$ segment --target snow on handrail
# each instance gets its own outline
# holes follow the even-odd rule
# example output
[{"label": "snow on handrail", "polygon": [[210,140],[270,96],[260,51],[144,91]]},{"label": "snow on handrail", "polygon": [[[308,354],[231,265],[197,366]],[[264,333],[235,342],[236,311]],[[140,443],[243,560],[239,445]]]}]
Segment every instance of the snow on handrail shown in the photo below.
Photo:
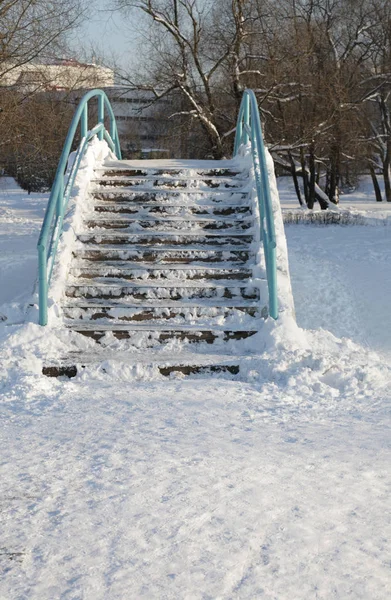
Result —
[{"label": "snow on handrail", "polygon": [[265,149],[259,112],[255,94],[252,90],[246,89],[243,94],[238,116],[234,148],[234,155],[238,154],[240,146],[251,142],[251,146],[260,216],[261,238],[264,248],[269,300],[269,314],[274,320],[278,318],[277,273],[276,252],[276,242],[273,211],[268,174]]},{"label": "snow on handrail", "polygon": [[[75,113],[67,134],[51,191],[38,243],[39,291],[39,325],[47,325],[47,318],[48,290],[52,273],[54,261],[59,240],[62,232],[64,216],[81,160],[91,139],[96,135],[100,140],[105,139],[117,158],[121,160],[121,153],[117,128],[114,114],[108,98],[102,90],[94,89],[85,94],[81,100]],[[88,102],[95,97],[98,101],[98,123],[89,131],[88,124]],[[70,154],[79,123],[80,127],[81,140],[69,173],[66,173]],[[107,131],[104,124],[105,116],[109,118],[110,132]]]}]

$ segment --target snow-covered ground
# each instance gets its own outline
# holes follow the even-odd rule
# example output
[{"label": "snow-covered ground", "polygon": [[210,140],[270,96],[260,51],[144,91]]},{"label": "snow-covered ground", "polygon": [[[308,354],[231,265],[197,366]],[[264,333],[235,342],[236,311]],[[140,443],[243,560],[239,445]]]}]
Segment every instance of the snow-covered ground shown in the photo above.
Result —
[{"label": "snow-covered ground", "polygon": [[0,192],[0,230],[1,258],[0,313],[9,317],[0,324],[0,394],[1,398],[0,521],[0,600],[41,600],[214,599],[321,600],[340,599],[387,600],[390,596],[391,485],[390,470],[391,329],[390,292],[391,229],[381,227],[290,225],[286,230],[298,324],[307,330],[276,330],[248,383],[218,379],[128,381],[109,374],[81,375],[72,380],[43,378],[34,353],[49,335],[35,324],[13,325],[23,314],[20,307],[30,301],[36,266],[35,245],[45,202],[41,195],[26,195],[14,189]]},{"label": "snow-covered ground", "polygon": [[[340,194],[340,208],[363,212],[369,211],[371,213],[376,215],[383,212],[385,216],[391,216],[391,204],[383,200],[382,202],[376,202],[374,194],[372,182],[370,176],[366,175],[361,177],[358,188]],[[284,210],[300,207],[295,191],[292,178],[288,176],[283,176],[277,179],[281,205]],[[383,180],[379,179],[380,188],[384,199],[384,185]],[[313,210],[320,210],[318,202],[316,202]]]},{"label": "snow-covered ground", "polygon": [[374,233],[371,227],[361,226],[350,226],[346,227],[335,225],[326,226],[288,225],[285,228],[288,244],[290,267],[298,324],[306,329],[321,328],[329,330],[338,337],[347,337],[363,346],[387,355],[391,364],[391,231],[386,227],[377,227]]},{"label": "snow-covered ground", "polygon": [[37,268],[37,253],[36,246],[49,194],[28,194],[20,189],[12,178],[0,177],[0,316],[6,312],[9,318],[18,319],[20,315],[20,308],[30,302],[36,278]]}]

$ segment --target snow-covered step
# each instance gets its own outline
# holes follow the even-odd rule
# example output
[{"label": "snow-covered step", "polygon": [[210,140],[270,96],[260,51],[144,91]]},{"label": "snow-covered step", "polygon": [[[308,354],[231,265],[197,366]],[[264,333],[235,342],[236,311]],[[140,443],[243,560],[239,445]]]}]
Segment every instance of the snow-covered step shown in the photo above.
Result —
[{"label": "snow-covered step", "polygon": [[113,299],[126,297],[131,301],[144,301],[147,299],[168,299],[175,300],[205,298],[226,298],[230,299],[240,297],[250,299],[259,299],[259,292],[258,288],[248,285],[232,285],[232,282],[226,285],[222,285],[221,281],[198,284],[190,284],[187,282],[169,282],[163,282],[154,286],[137,283],[128,282],[126,284],[118,285],[105,283],[92,283],[87,280],[83,283],[73,284],[68,285],[65,292],[67,297],[84,298],[94,298]]},{"label": "snow-covered step", "polygon": [[161,263],[158,261],[154,264],[135,259],[136,260],[111,260],[99,261],[87,258],[81,258],[74,262],[70,270],[70,274],[78,275],[80,268],[84,270],[87,276],[90,271],[98,270],[101,274],[109,269],[130,270],[142,273],[152,273],[156,271],[158,276],[160,270],[165,277],[168,272],[172,272],[173,277],[179,277],[184,278],[194,276],[200,278],[204,277],[204,273],[208,276],[214,273],[218,275],[221,270],[229,274],[233,271],[240,273],[246,273],[247,278],[251,276],[252,272],[251,268],[233,261],[208,262],[204,261],[184,263],[179,261],[171,263],[167,262]]},{"label": "snow-covered step", "polygon": [[228,205],[188,205],[169,203],[162,205],[158,203],[150,203],[146,207],[144,203],[113,203],[96,203],[93,208],[94,212],[103,213],[107,216],[110,214],[110,216],[126,214],[143,218],[147,216],[169,216],[186,217],[203,216],[207,217],[210,215],[221,217],[229,217],[239,215],[245,217],[249,217],[252,213],[250,204],[240,206]]},{"label": "snow-covered step", "polygon": [[109,171],[95,171],[96,176],[91,179],[92,183],[97,184],[108,181],[114,181],[115,183],[138,182],[146,182],[147,185],[159,185],[160,182],[166,182],[175,186],[185,184],[195,187],[200,183],[206,183],[210,188],[210,184],[222,185],[224,186],[231,183],[243,185],[244,183],[248,183],[248,178],[243,174],[238,172],[236,175],[232,176],[224,174],[204,174],[184,171],[176,174],[168,171],[154,172],[156,173],[144,171],[144,173],[133,171]]},{"label": "snow-covered step", "polygon": [[241,215],[235,214],[227,216],[225,215],[205,214],[197,216],[192,215],[185,218],[180,214],[168,214],[163,217],[160,214],[156,215],[144,215],[141,211],[135,215],[128,215],[109,210],[101,214],[94,214],[86,219],[85,222],[89,228],[91,222],[105,227],[130,226],[137,222],[143,227],[145,222],[162,228],[165,224],[171,225],[178,228],[198,226],[208,226],[216,224],[217,227],[231,227],[236,224],[239,226],[246,224],[249,228],[253,223],[253,219],[252,215]]},{"label": "snow-covered step", "polygon": [[164,231],[160,231],[155,233],[151,232],[147,233],[132,233],[84,232],[78,235],[78,239],[87,244],[101,244],[113,246],[125,245],[128,246],[136,245],[151,246],[166,245],[185,246],[194,245],[209,246],[219,246],[223,247],[232,246],[248,248],[253,241],[253,237],[247,233],[239,231],[222,232],[204,233],[188,231],[177,233]]},{"label": "snow-covered step", "polygon": [[144,168],[130,167],[126,168],[122,167],[112,167],[104,165],[94,170],[96,174],[105,177],[131,177],[146,176],[159,177],[167,175],[171,177],[184,177],[188,178],[193,177],[240,177],[244,179],[248,177],[248,172],[239,169],[219,167],[210,169],[194,168],[196,169],[186,168],[164,168],[160,169],[154,168]]},{"label": "snow-covered step", "polygon": [[176,307],[180,309],[206,309],[225,308],[244,309],[248,308],[250,310],[259,308],[258,296],[252,299],[249,299],[238,296],[233,298],[220,297],[208,298],[198,298],[192,299],[184,298],[179,301],[166,298],[147,298],[142,302],[134,302],[126,297],[110,299],[108,303],[105,299],[97,297],[88,298],[68,297],[64,306],[66,308],[80,307],[85,308],[96,308],[100,309],[105,308],[121,308],[140,310],[145,308],[170,309]]},{"label": "snow-covered step", "polygon": [[135,265],[144,262],[161,264],[172,263],[183,265],[189,264],[189,266],[207,263],[236,263],[243,264],[248,263],[250,259],[254,258],[254,254],[251,250],[245,249],[238,250],[235,246],[210,248],[192,246],[184,249],[165,245],[158,247],[149,247],[147,248],[134,246],[130,248],[115,248],[101,244],[95,246],[91,244],[80,244],[73,256],[77,259],[82,258],[95,262],[118,261],[127,261],[131,262]]},{"label": "snow-covered step", "polygon": [[222,319],[230,323],[234,321],[242,323],[260,317],[259,305],[253,303],[233,302],[231,306],[226,305],[206,306],[180,305],[174,303],[154,306],[146,305],[139,306],[135,305],[109,305],[105,304],[97,305],[84,301],[77,304],[63,306],[63,312],[66,324],[72,320],[82,320],[98,322],[102,321],[109,322],[147,321],[159,324],[169,321],[174,324],[195,321],[199,324],[220,324]]},{"label": "snow-covered step", "polygon": [[199,178],[195,177],[190,179],[186,177],[169,177],[171,176],[159,177],[108,177],[92,180],[95,190],[102,187],[145,188],[155,188],[176,189],[180,188],[192,190],[197,190],[199,189],[207,191],[216,188],[224,190],[239,188],[243,188],[248,185],[246,180],[241,179],[219,178]]},{"label": "snow-covered step", "polygon": [[150,203],[164,205],[179,205],[183,206],[189,204],[199,206],[220,204],[224,206],[240,206],[249,202],[249,197],[247,192],[229,192],[222,190],[214,190],[212,194],[210,191],[194,190],[187,189],[182,191],[162,189],[155,191],[152,189],[124,190],[120,188],[107,188],[103,190],[91,189],[91,194],[93,198],[106,202],[127,203],[131,203],[144,205]]},{"label": "snow-covered step", "polygon": [[216,375],[232,379],[238,376],[241,370],[248,371],[254,359],[249,351],[246,352],[247,356],[233,354],[196,352],[197,345],[191,344],[191,352],[184,350],[179,354],[167,353],[162,346],[157,353],[152,348],[148,354],[142,348],[140,352],[130,353],[126,351],[111,351],[97,343],[95,351],[83,352],[70,352],[65,356],[56,360],[46,361],[43,367],[43,374],[50,377],[66,376],[71,378],[85,371],[91,371],[110,372],[112,365],[128,373],[131,377],[138,378],[145,373],[154,374],[159,374],[166,377],[179,374],[188,376],[195,375]]},{"label": "snow-covered step", "polygon": [[[195,375],[213,375],[218,374],[229,375],[230,379],[239,374],[240,368],[240,364],[234,364],[234,359],[227,364],[213,364],[201,365],[197,364],[175,365],[169,365],[153,364],[145,365],[143,372],[149,372],[158,373],[163,376],[168,377],[175,374],[179,374],[188,376]],[[66,358],[63,363],[57,361],[57,364],[48,363],[43,366],[42,370],[42,374],[48,377],[66,377],[71,378],[76,377],[77,374],[89,369],[99,370],[106,374],[110,368],[104,357],[101,357],[96,364],[90,363],[84,364],[86,361],[81,358],[81,364],[71,364]],[[133,369],[135,378],[139,378],[141,373],[141,368],[139,362],[131,364],[119,362],[117,358],[112,357],[117,367],[127,368],[128,373],[130,365]]]},{"label": "snow-covered step", "polygon": [[207,279],[222,280],[238,280],[249,279],[252,274],[252,270],[238,267],[219,266],[195,267],[187,264],[185,269],[180,265],[175,264],[162,266],[155,265],[133,266],[130,268],[128,263],[119,261],[109,264],[105,264],[99,267],[86,261],[87,264],[82,263],[71,268],[70,273],[73,276],[87,279],[98,278],[111,278],[118,277],[129,280],[137,280],[135,279],[148,280],[175,279],[182,280]]},{"label": "snow-covered step", "polygon": [[251,229],[253,225],[253,219],[245,219],[209,218],[189,219],[185,220],[179,217],[168,217],[164,219],[152,218],[141,218],[143,219],[128,218],[113,216],[115,217],[103,217],[90,219],[85,222],[85,226],[91,229],[98,229],[127,230],[131,232],[137,232],[149,230],[166,232],[171,231],[175,232],[179,231],[216,230],[223,230],[229,232],[234,232],[245,231]]},{"label": "snow-covered step", "polygon": [[235,328],[228,328],[227,326],[201,327],[196,324],[188,325],[173,325],[154,324],[153,326],[141,323],[133,323],[128,325],[108,323],[106,324],[73,320],[70,326],[74,331],[99,342],[108,334],[116,339],[136,339],[138,345],[153,342],[163,343],[174,339],[179,340],[185,340],[189,342],[205,342],[210,344],[218,340],[225,342],[231,340],[243,340],[256,334],[259,329],[253,328],[236,326]]}]

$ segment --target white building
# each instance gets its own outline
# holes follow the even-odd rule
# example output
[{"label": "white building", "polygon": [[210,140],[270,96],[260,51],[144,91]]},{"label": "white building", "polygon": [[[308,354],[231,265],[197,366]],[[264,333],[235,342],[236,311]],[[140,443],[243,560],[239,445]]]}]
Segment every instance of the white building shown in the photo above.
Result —
[{"label": "white building", "polygon": [[104,90],[109,98],[115,115],[120,139],[125,154],[132,155],[139,155],[145,157],[151,154],[161,156],[168,153],[164,145],[164,139],[167,134],[167,120],[172,100],[167,97],[157,100],[152,92],[133,89],[120,85],[108,87]]},{"label": "white building", "polygon": [[0,73],[0,85],[14,88],[24,93],[70,90],[75,89],[113,86],[114,82],[114,74],[112,70],[108,68],[93,64],[84,64],[72,59],[59,59],[47,64],[29,63],[25,65],[13,67],[11,63],[7,65],[3,66],[3,74]]}]

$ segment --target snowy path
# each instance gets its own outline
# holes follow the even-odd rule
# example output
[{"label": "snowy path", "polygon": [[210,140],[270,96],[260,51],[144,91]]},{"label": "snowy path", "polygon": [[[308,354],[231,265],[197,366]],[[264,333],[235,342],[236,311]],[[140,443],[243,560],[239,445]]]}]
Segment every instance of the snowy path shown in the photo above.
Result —
[{"label": "snowy path", "polygon": [[391,290],[391,230],[386,227],[379,227],[374,230],[370,227],[360,226],[323,226],[287,225],[285,229],[287,238],[290,268],[298,324],[305,329],[315,329],[322,328],[330,331],[338,337],[347,337],[364,346],[385,354],[391,363],[391,312],[390,308]]},{"label": "snowy path", "polygon": [[355,598],[384,600],[388,597],[390,516],[384,512],[390,494],[388,432],[382,411],[365,408],[357,420],[349,416],[352,406],[341,398],[337,412],[303,400],[289,398],[288,386],[268,384],[258,394],[251,385],[223,382],[194,382],[114,386],[103,381],[98,385],[68,382],[47,383],[46,394],[30,392],[25,398],[10,397],[2,421],[2,565],[6,574],[0,586],[0,598],[112,600],[132,598],[161,599],[252,598],[305,599]]}]

